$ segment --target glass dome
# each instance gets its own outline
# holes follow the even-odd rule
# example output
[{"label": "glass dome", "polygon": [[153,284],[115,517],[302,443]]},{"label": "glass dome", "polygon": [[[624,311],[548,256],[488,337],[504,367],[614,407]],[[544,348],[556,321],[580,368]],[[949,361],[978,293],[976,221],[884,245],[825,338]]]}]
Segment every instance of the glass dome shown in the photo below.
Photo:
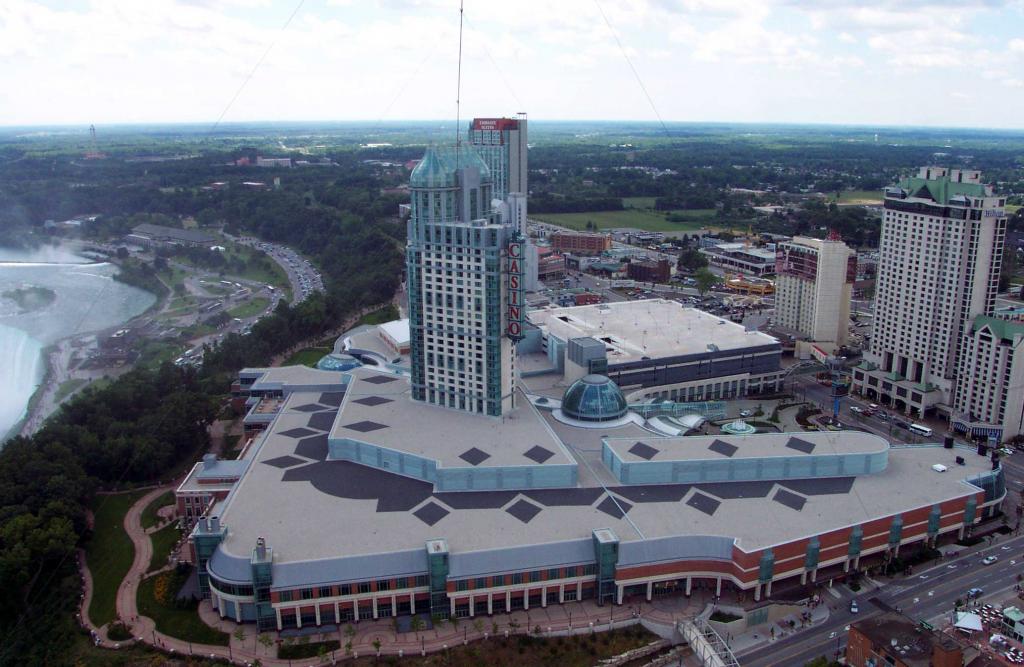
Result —
[{"label": "glass dome", "polygon": [[331,353],[324,356],[317,362],[316,367],[321,370],[338,371],[347,371],[362,365],[360,361],[351,355]]},{"label": "glass dome", "polygon": [[609,421],[618,419],[624,416],[628,409],[626,401],[621,391],[615,383],[606,376],[593,374],[586,376],[572,384],[563,395],[561,410],[567,417],[583,421]]}]

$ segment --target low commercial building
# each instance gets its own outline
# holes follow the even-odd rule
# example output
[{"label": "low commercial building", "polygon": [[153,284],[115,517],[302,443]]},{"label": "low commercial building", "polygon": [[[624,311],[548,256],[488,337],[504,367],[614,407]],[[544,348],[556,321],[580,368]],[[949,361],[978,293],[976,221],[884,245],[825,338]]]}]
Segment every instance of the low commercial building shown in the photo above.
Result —
[{"label": "low commercial building", "polygon": [[672,273],[672,267],[668,260],[663,259],[659,260],[642,260],[638,261],[634,260],[627,264],[627,278],[642,282],[650,282],[665,283],[669,281]]},{"label": "low commercial building", "polygon": [[776,261],[776,254],[774,250],[764,249],[737,242],[735,243],[721,243],[700,248],[699,252],[705,256],[710,264],[729,271],[735,271],[756,276],[761,276],[774,273]]},{"label": "low commercial building", "polygon": [[598,255],[611,249],[612,245],[611,237],[605,234],[562,232],[553,232],[547,237],[551,247],[557,253],[572,253],[580,255]]},{"label": "low commercial building", "polygon": [[973,322],[972,328],[964,337],[958,376],[961,380],[956,389],[953,417],[951,421],[951,429],[972,438],[1001,441],[1024,433],[1024,322],[1012,321],[997,317],[979,316]]},{"label": "low commercial building", "polygon": [[964,667],[964,651],[954,638],[936,631],[900,614],[890,612],[851,623],[845,657],[847,666],[856,667],[877,667],[884,665],[895,667]]},{"label": "low commercial building", "polygon": [[188,246],[208,246],[217,242],[218,238],[209,232],[193,229],[184,229],[145,223],[135,227],[125,240],[134,243],[147,246],[167,245]]},{"label": "low commercial building", "polygon": [[[775,338],[711,314],[663,298],[561,308],[555,307],[530,310],[526,316],[535,329],[519,347],[521,353],[532,352],[546,354],[552,366],[571,380],[588,372],[599,372],[613,379],[634,400],[667,399],[681,401],[705,401],[773,391],[781,388],[784,375],[780,365],[781,345]],[[578,339],[589,339],[599,342],[598,348],[588,347],[587,368],[572,369],[570,343]]]},{"label": "low commercial building", "polygon": [[[309,385],[281,387],[285,400],[273,423],[249,447],[240,479],[198,519],[189,539],[201,590],[221,616],[255,624],[258,631],[330,625],[340,622],[429,612],[443,617],[473,617],[591,598],[602,604],[620,604],[667,595],[743,590],[760,601],[779,580],[820,581],[860,568],[862,559],[898,556],[908,545],[933,544],[944,533],[966,534],[981,518],[993,516],[1005,494],[1001,468],[967,450],[936,447],[893,448],[875,435],[853,432],[666,438],[623,416],[625,401],[606,380],[599,400],[615,403],[614,421],[601,421],[599,429],[570,426],[518,394],[515,409],[500,418],[435,407],[411,400],[409,377],[360,367],[348,373],[344,392]],[[604,458],[580,467],[572,451],[604,451]],[[582,420],[603,412],[583,397],[574,408]]]}]

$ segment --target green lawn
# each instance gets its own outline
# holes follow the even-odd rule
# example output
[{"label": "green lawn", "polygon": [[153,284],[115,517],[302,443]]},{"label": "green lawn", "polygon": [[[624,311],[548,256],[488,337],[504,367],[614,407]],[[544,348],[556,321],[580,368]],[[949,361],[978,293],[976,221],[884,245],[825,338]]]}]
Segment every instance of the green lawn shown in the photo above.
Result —
[{"label": "green lawn", "polygon": [[157,510],[162,507],[168,505],[173,504],[175,500],[173,491],[169,490],[155,499],[142,511],[140,521],[143,528],[147,528],[155,526],[159,523],[159,518],[157,514]]},{"label": "green lawn", "polygon": [[88,380],[81,378],[71,378],[61,383],[55,395],[55,402],[59,403],[62,400],[73,393],[81,387],[88,384]]},{"label": "green lawn", "polygon": [[[878,190],[851,190],[841,192],[838,201],[841,204],[882,204],[882,193]],[[835,193],[829,193],[828,196],[829,201],[836,201]]]},{"label": "green lawn", "polygon": [[270,299],[263,297],[254,297],[245,303],[228,311],[229,315],[234,318],[238,318],[242,319],[261,314],[267,308],[270,303]]},{"label": "green lawn", "polygon": [[361,318],[356,325],[375,325],[399,319],[399,311],[392,303],[380,309],[372,312],[371,312]]},{"label": "green lawn", "polygon": [[156,368],[166,361],[172,361],[185,350],[184,346],[178,343],[169,342],[157,340],[147,340],[141,346],[140,351],[139,364],[145,366],[152,368]]},{"label": "green lawn", "polygon": [[124,517],[131,505],[147,492],[140,492],[112,495],[97,495],[92,504],[95,520],[94,531],[85,548],[87,561],[93,580],[94,588],[89,610],[89,617],[94,624],[101,626],[114,620],[116,616],[116,599],[117,589],[130,568],[134,557],[134,547],[123,527]]},{"label": "green lawn", "polygon": [[666,218],[666,212],[657,212],[632,208],[621,211],[606,211],[579,213],[551,214],[547,213],[531,214],[531,218],[568,228],[583,231],[587,229],[587,223],[592,222],[598,229],[633,228],[649,231],[691,231],[706,227],[715,220],[716,211],[712,209],[701,209],[671,212],[684,218],[682,222],[669,222]]},{"label": "green lawn", "polygon": [[138,588],[137,601],[139,614],[153,619],[159,632],[186,641],[225,646],[229,644],[229,635],[205,624],[200,618],[197,611],[198,602],[193,602],[179,606],[175,604],[164,604],[155,597],[156,582],[162,578],[171,582],[173,590],[170,595],[180,588],[183,578],[168,572],[144,580]]},{"label": "green lawn", "polygon": [[157,570],[166,565],[169,554],[181,536],[181,532],[173,521],[163,528],[155,532],[150,535],[153,547],[153,550],[148,570],[150,572]]},{"label": "green lawn", "polygon": [[623,206],[627,208],[640,209],[654,209],[656,197],[627,197],[622,199]]},{"label": "green lawn", "polygon": [[299,350],[290,356],[282,365],[302,365],[314,367],[323,356],[332,352],[332,348],[328,347],[310,347]]}]

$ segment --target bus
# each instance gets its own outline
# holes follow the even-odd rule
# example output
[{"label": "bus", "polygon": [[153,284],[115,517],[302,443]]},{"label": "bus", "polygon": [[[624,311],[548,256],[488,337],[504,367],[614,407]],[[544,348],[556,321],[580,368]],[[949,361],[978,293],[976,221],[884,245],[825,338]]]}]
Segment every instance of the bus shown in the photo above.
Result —
[{"label": "bus", "polygon": [[908,430],[916,434],[928,437],[932,435],[932,429],[922,425],[913,423],[908,427]]}]

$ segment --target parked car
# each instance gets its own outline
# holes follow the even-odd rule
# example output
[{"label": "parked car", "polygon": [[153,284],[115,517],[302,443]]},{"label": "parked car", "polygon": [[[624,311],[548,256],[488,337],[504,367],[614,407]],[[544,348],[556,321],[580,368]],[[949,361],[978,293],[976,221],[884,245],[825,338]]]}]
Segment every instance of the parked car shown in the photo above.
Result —
[{"label": "parked car", "polygon": [[752,411],[748,409],[744,409],[739,412],[739,416],[742,417],[749,417],[753,415]]},{"label": "parked car", "polygon": [[968,598],[976,598],[981,596],[984,592],[982,588],[975,587],[968,590],[966,594]]},{"label": "parked car", "polygon": [[866,411],[863,409],[858,406],[850,406],[850,411],[857,414],[862,414]]}]

